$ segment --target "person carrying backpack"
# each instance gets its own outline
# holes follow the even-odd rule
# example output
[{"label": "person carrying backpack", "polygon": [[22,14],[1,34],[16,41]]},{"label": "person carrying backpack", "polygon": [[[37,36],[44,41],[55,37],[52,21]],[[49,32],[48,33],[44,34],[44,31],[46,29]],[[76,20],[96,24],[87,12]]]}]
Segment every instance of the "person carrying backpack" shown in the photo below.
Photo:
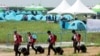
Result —
[{"label": "person carrying backpack", "polygon": [[[82,35],[78,33],[74,30],[72,30],[73,35],[72,40],[73,41],[74,53],[76,53],[76,49],[79,45],[80,47],[81,36]],[[79,51],[78,50],[78,52],[79,52]]]},{"label": "person carrying backpack", "polygon": [[48,40],[49,44],[48,49],[48,55],[47,56],[51,55],[50,54],[50,50],[51,48],[54,52],[56,56],[56,51],[53,46],[53,44],[54,46],[57,38],[57,36],[56,35],[51,33],[51,31],[47,31],[47,33],[49,36]]},{"label": "person carrying backpack", "polygon": [[[35,45],[36,40],[32,35],[29,31],[27,34],[28,34],[28,39],[27,50],[30,51],[29,47],[30,49],[30,45],[35,52],[36,55],[37,53],[37,51],[34,47],[34,43]],[[30,52],[29,51],[29,53],[30,53]]]},{"label": "person carrying backpack", "polygon": [[18,49],[21,44],[23,40],[22,36],[21,35],[16,32],[18,31],[14,31],[14,46],[15,56],[19,55],[17,54],[21,52],[18,51]]}]

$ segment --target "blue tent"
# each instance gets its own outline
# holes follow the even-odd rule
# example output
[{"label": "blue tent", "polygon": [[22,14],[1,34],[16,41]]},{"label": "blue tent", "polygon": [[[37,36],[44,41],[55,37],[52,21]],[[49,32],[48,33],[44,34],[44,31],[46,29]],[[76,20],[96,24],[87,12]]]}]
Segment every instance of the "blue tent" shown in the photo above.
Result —
[{"label": "blue tent", "polygon": [[44,15],[41,20],[42,21],[46,21],[46,15]]},{"label": "blue tent", "polygon": [[60,28],[64,29],[68,29],[69,24],[70,23],[66,21],[62,21],[60,20],[59,22]]},{"label": "blue tent", "polygon": [[2,20],[6,19],[4,17],[4,12],[0,12],[0,16],[1,20]]},{"label": "blue tent", "polygon": [[44,15],[37,15],[35,16],[36,20],[41,20],[43,18],[40,18]]},{"label": "blue tent", "polygon": [[5,20],[4,16],[4,12],[0,12],[0,22],[4,22]]},{"label": "blue tent", "polygon": [[6,15],[5,18],[7,20],[12,20],[16,17],[14,15],[10,14],[8,15]]},{"label": "blue tent", "polygon": [[68,20],[73,20],[74,18],[70,15],[63,15],[63,17],[64,17]]},{"label": "blue tent", "polygon": [[34,16],[30,14],[31,15],[27,15],[28,19],[28,20],[32,20],[32,16],[33,18]]},{"label": "blue tent", "polygon": [[19,21],[21,21],[23,17],[23,14],[18,14],[20,15],[16,15],[14,20]]},{"label": "blue tent", "polygon": [[68,27],[68,29],[72,29],[79,30],[85,30],[86,28],[86,26],[82,21],[78,20],[74,20],[76,21],[71,21]]}]

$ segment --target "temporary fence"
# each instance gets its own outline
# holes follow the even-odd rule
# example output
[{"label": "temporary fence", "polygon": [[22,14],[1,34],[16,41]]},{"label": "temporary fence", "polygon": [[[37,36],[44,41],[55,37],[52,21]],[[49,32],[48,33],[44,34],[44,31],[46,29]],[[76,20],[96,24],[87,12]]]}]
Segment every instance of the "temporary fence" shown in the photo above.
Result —
[{"label": "temporary fence", "polygon": [[[57,42],[71,42],[72,40],[71,39],[73,35],[71,31],[69,30],[61,30],[63,31],[55,32],[51,32],[56,35],[57,35]],[[47,38],[48,40],[48,34],[45,32],[31,32],[32,34],[33,36],[33,34],[36,35],[36,39],[37,39],[36,43],[48,43]],[[6,39],[7,39],[6,42],[7,45],[12,44],[13,44],[14,40],[12,39],[14,39],[13,35],[13,31],[12,33],[9,33]],[[81,34],[82,38],[81,41],[83,42],[87,42],[88,40],[86,31],[76,31]],[[28,42],[28,37],[27,32],[20,32],[21,36],[22,34],[23,40],[23,44]]]}]

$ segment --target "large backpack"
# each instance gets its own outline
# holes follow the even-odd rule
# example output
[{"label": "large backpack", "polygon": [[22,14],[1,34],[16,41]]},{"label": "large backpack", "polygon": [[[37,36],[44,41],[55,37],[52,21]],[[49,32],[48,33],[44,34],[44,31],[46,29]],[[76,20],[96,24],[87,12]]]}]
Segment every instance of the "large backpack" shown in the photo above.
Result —
[{"label": "large backpack", "polygon": [[57,38],[57,37],[54,33],[54,39],[56,42]]},{"label": "large backpack", "polygon": [[81,39],[81,34],[78,34],[78,41],[82,40]]},{"label": "large backpack", "polygon": [[23,36],[19,35],[19,41],[22,42],[22,37]]},{"label": "large backpack", "polygon": [[73,41],[78,41],[76,40],[80,41],[81,39],[81,34],[78,33],[77,36],[77,40],[73,38],[75,37],[73,35],[71,39]]}]

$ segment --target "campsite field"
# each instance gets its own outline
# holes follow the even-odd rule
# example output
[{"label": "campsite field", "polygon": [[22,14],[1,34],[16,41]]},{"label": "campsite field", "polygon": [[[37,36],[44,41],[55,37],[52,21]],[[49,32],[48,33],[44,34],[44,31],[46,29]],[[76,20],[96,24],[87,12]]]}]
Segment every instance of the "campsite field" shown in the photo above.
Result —
[{"label": "campsite field", "polygon": [[[73,54],[73,48],[63,48],[64,52],[64,54],[62,56],[100,56],[100,47],[87,47],[87,53],[81,53]],[[14,56],[14,54],[13,50],[9,51],[6,49],[7,50],[0,49],[0,56]],[[37,55],[33,53],[35,53],[32,49],[30,55],[31,56],[47,56],[47,49],[45,49],[45,53],[43,54],[37,54]],[[59,56],[61,55],[54,55],[54,54],[51,50],[51,55],[49,56]]]},{"label": "campsite field", "polygon": [[[47,38],[48,36],[46,32],[48,31],[46,30],[50,30],[58,36],[58,41],[71,41],[72,34],[70,30],[61,30],[60,25],[59,27],[59,23],[50,23],[43,21],[8,21],[6,22],[0,22],[0,34],[1,32],[0,37],[0,43],[13,43],[13,31],[16,30],[20,33],[21,33],[24,38],[24,42],[27,42],[27,34],[26,33],[30,31],[31,32],[35,32],[38,38],[37,37],[38,43],[40,42],[41,44],[42,42],[45,43],[47,42]],[[100,38],[99,40],[100,33],[86,33],[86,31],[78,31],[81,33],[82,37],[82,41],[85,41],[95,43],[100,43]]]}]

